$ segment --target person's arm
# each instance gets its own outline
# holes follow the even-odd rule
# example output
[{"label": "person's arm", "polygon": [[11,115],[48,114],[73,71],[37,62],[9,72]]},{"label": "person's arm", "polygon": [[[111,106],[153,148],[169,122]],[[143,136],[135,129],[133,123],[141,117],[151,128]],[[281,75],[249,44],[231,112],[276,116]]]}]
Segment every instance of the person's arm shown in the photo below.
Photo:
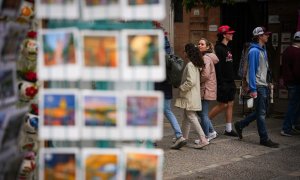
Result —
[{"label": "person's arm", "polygon": [[252,97],[256,97],[257,93],[256,80],[256,75],[259,64],[259,51],[255,49],[254,49],[250,51],[248,55],[248,66],[249,80],[249,84],[250,94]]},{"label": "person's arm", "polygon": [[181,91],[189,91],[194,85],[195,87],[196,81],[196,73],[200,73],[198,72],[200,71],[191,64],[187,64],[187,69],[186,74],[187,72],[186,79],[179,87]]},{"label": "person's arm", "polygon": [[203,56],[204,62],[204,66],[201,72],[201,76],[200,81],[203,82],[207,81],[209,79],[211,72],[211,64],[209,64],[213,62],[210,61],[210,58],[206,56]]}]

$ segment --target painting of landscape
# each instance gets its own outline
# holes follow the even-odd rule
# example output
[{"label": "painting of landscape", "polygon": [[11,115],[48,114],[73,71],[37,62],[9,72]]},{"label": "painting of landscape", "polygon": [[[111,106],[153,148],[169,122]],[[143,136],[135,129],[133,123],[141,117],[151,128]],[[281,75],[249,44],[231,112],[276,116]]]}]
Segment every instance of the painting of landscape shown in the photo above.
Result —
[{"label": "painting of landscape", "polygon": [[84,111],[85,125],[88,126],[96,126],[115,127],[117,124],[117,107],[116,102],[117,104],[117,98],[114,96],[96,96],[90,95],[84,97]]}]

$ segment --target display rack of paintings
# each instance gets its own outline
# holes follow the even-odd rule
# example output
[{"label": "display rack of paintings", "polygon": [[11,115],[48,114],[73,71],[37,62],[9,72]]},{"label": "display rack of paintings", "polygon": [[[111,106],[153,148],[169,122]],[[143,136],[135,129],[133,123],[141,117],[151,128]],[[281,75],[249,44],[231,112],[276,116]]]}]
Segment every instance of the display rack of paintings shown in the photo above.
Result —
[{"label": "display rack of paintings", "polygon": [[[163,31],[152,27],[143,26],[143,23],[152,25],[152,21],[161,20],[165,17],[165,0],[110,0],[0,0],[0,111],[0,179],[115,179],[162,179],[163,151],[154,147],[144,146],[136,142],[152,142],[162,139],[163,119],[163,94],[153,90],[153,82],[165,80],[164,41]],[[109,147],[97,147],[102,142],[111,142]],[[94,83],[93,87],[78,85]],[[52,21],[62,26],[50,25]],[[72,146],[66,146],[63,142],[66,142]],[[6,157],[13,157],[8,162]]]}]

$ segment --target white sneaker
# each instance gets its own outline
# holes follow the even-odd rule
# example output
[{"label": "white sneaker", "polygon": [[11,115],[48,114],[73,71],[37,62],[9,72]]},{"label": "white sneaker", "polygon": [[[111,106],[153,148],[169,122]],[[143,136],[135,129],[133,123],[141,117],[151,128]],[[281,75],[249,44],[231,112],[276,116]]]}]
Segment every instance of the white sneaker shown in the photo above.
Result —
[{"label": "white sneaker", "polygon": [[[194,144],[200,144],[200,139],[196,139],[194,142]],[[208,143],[210,141],[208,137],[207,139]]]},{"label": "white sneaker", "polygon": [[217,132],[215,131],[211,133],[209,133],[208,140],[211,141],[211,140],[216,138],[217,136]]}]

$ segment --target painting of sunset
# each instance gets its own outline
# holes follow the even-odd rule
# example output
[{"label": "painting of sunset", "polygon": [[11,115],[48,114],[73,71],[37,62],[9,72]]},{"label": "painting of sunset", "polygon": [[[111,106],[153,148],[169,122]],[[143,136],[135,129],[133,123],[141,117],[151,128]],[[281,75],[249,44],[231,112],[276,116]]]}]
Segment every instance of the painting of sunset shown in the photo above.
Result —
[{"label": "painting of sunset", "polygon": [[117,67],[118,63],[117,62],[117,40],[115,36],[98,36],[94,35],[96,36],[84,36],[84,65],[90,67],[96,66],[97,67]]},{"label": "painting of sunset", "polygon": [[76,180],[76,163],[75,154],[71,153],[46,153],[43,158],[44,158],[44,174],[43,179],[46,180]]},{"label": "painting of sunset", "polygon": [[51,32],[43,34],[43,58],[45,66],[65,65],[76,64],[75,47],[74,36],[72,32],[67,32],[62,31],[58,32]]},{"label": "painting of sunset", "polygon": [[45,94],[44,97],[44,125],[53,126],[74,126],[75,124],[75,95],[71,94]]},{"label": "painting of sunset", "polygon": [[116,180],[117,178],[117,173],[118,167],[117,162],[118,164],[118,158],[116,154],[90,154],[85,160],[85,179],[88,180],[98,179],[109,180]]},{"label": "painting of sunset", "polygon": [[117,124],[117,107],[116,102],[117,104],[117,98],[113,96],[95,96],[89,95],[91,96],[85,96],[84,99],[84,111],[85,125],[88,126],[96,126],[115,127]]}]

